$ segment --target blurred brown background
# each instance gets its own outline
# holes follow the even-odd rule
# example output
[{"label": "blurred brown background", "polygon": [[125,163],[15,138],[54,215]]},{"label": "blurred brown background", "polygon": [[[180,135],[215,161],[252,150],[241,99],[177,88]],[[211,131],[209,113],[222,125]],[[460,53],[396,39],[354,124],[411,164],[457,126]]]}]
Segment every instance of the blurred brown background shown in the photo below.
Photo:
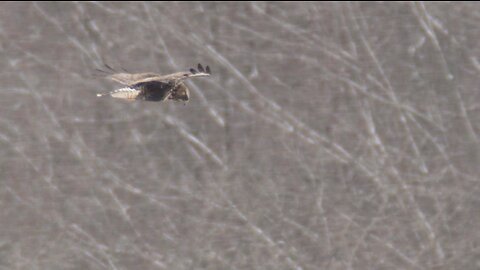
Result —
[{"label": "blurred brown background", "polygon": [[[180,3],[34,3],[14,2],[0,4],[0,269],[427,269],[480,269],[480,192],[479,187],[480,121],[480,5],[467,3]],[[97,98],[94,94],[119,87],[95,73],[105,62],[120,70],[167,73],[186,69],[200,63],[212,66],[213,77],[188,81],[193,96],[189,104],[134,102]]]}]

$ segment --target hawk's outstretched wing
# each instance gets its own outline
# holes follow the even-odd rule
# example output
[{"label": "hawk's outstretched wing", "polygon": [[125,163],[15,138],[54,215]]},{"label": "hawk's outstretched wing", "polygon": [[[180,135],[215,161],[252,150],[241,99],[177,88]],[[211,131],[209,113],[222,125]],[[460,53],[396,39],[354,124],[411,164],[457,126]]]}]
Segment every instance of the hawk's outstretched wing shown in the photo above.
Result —
[{"label": "hawk's outstretched wing", "polygon": [[108,76],[109,80],[110,79],[124,85],[132,85],[137,83],[142,80],[149,78],[155,77],[159,77],[160,75],[159,74],[151,73],[140,73],[136,74],[124,73],[118,73]]}]

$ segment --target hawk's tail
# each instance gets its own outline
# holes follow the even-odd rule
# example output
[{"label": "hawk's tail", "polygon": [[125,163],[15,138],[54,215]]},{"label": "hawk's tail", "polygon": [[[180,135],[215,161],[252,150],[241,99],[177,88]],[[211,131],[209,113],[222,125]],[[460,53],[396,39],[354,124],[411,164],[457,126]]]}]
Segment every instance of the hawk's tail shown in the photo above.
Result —
[{"label": "hawk's tail", "polygon": [[125,87],[127,88],[123,88],[108,92],[104,93],[99,93],[98,92],[97,97],[110,96],[116,98],[126,99],[131,100],[136,99],[140,92],[139,90],[131,88]]}]

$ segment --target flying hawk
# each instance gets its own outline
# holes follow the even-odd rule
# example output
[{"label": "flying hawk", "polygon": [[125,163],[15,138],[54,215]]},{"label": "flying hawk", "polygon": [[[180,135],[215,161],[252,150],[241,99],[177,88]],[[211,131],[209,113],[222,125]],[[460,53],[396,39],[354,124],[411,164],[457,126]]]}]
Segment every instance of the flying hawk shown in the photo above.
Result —
[{"label": "flying hawk", "polygon": [[209,66],[204,67],[199,63],[197,69],[192,68],[186,72],[179,72],[166,75],[161,75],[153,73],[139,73],[135,74],[125,73],[118,73],[107,76],[110,79],[126,86],[127,87],[122,88],[106,93],[101,93],[97,94],[98,97],[107,96],[128,100],[161,101],[170,100],[187,102],[189,99],[189,90],[183,81],[189,78],[196,77],[203,77],[211,75],[211,71]]}]

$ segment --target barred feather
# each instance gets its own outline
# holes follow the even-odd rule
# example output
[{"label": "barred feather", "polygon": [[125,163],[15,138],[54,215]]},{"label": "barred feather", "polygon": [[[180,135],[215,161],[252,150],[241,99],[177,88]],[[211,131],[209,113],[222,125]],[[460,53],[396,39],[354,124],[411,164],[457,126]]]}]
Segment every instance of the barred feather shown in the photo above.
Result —
[{"label": "barred feather", "polygon": [[127,87],[123,88],[122,88],[106,93],[102,93],[96,95],[100,97],[103,96],[110,96],[116,98],[126,99],[133,100],[131,99],[136,99],[140,92],[139,90]]}]

